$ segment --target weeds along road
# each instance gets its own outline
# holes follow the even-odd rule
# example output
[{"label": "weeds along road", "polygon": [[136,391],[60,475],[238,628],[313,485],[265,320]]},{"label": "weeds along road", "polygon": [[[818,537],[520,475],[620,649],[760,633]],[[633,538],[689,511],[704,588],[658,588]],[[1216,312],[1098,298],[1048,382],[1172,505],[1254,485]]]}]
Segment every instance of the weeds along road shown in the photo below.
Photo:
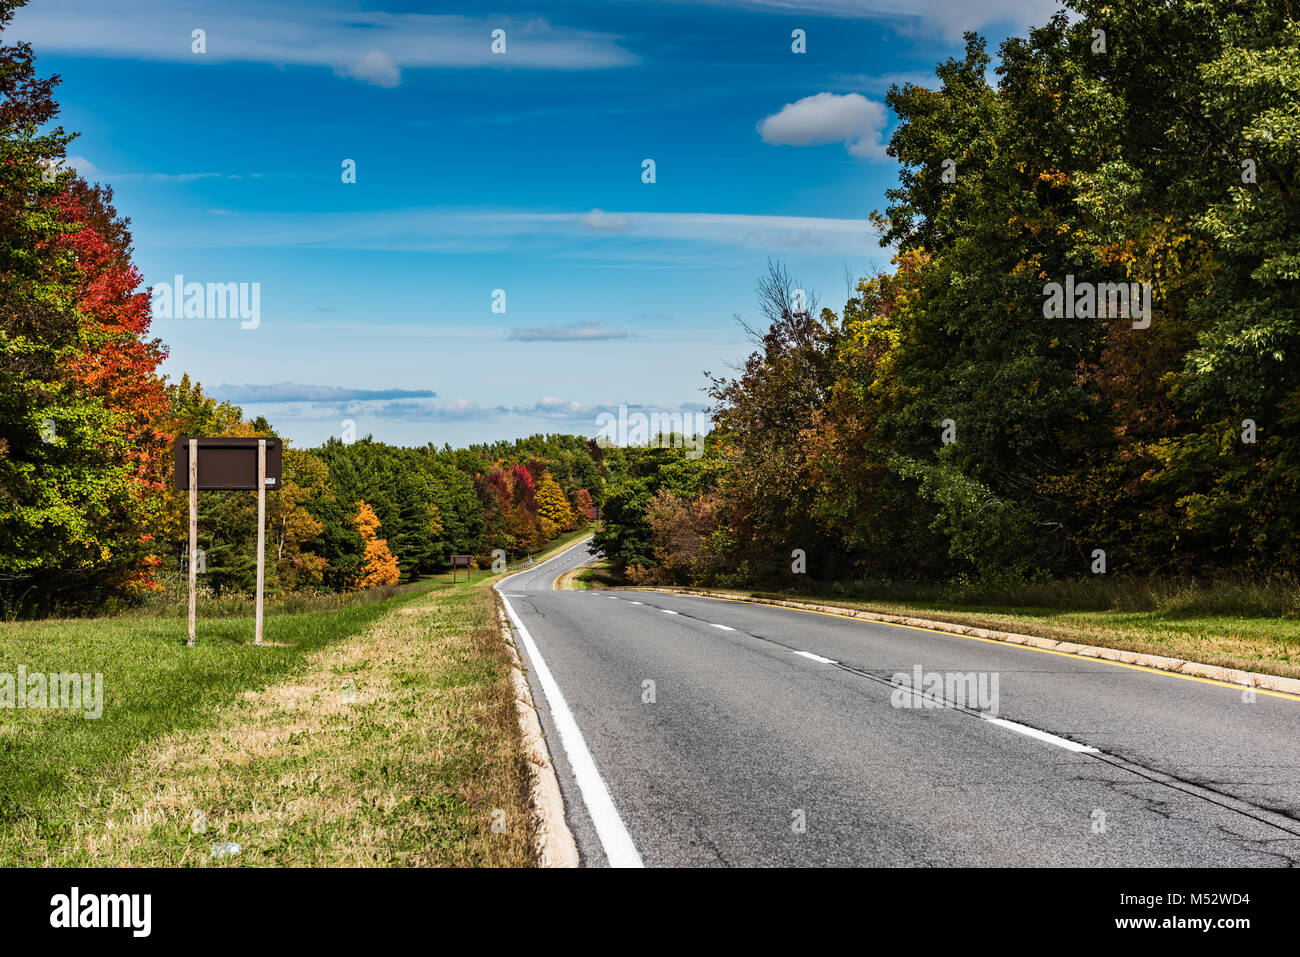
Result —
[{"label": "weeds along road", "polygon": [[[775,607],[632,590],[555,591],[556,576],[592,559],[586,540],[546,562],[497,583],[514,623],[584,865],[1153,866],[1284,866],[1300,862],[1300,699],[1120,665],[960,636]],[[900,673],[919,680],[919,694],[893,683]]]}]

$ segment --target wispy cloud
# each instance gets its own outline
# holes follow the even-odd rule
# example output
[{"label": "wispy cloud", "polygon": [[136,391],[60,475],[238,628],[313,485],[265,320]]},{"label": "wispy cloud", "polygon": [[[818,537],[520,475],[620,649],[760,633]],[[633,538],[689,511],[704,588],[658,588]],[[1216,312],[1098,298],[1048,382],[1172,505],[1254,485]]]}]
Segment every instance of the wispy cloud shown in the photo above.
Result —
[{"label": "wispy cloud", "polygon": [[635,333],[607,325],[601,319],[582,321],[560,326],[529,327],[512,329],[507,338],[514,340],[534,342],[539,341],[589,341],[633,338]]},{"label": "wispy cloud", "polygon": [[423,401],[303,402],[276,405],[273,411],[276,422],[310,422],[341,423],[345,419],[354,419],[364,430],[364,422],[372,421],[451,423],[456,422],[500,422],[519,419],[531,422],[540,421],[594,435],[599,427],[598,417],[603,413],[618,415],[622,407],[630,413],[690,414],[704,411],[704,405],[697,402],[684,402],[670,405],[624,402],[607,402],[591,403],[546,396],[530,404],[516,405],[484,405],[462,398],[443,403]]},{"label": "wispy cloud", "polygon": [[[564,70],[604,69],[632,64],[639,60],[612,35],[553,25],[541,18],[475,17],[361,10],[325,0],[313,3],[230,0],[217,5],[186,0],[136,0],[127,8],[94,0],[64,0],[57,4],[36,4],[20,9],[6,38],[31,42],[42,52],[159,61],[205,63],[233,61],[332,68],[337,74],[382,87],[398,87],[403,69],[440,68],[478,68]],[[506,30],[506,53],[492,53],[491,31]],[[192,31],[204,30],[205,53],[193,52]]]},{"label": "wispy cloud", "polygon": [[536,417],[578,428],[588,425],[595,430],[599,416],[606,413],[617,415],[624,409],[630,414],[635,412],[669,414],[681,414],[701,412],[706,406],[697,402],[683,402],[668,406],[658,406],[644,403],[618,402],[584,403],[547,396],[540,399],[531,406],[516,406],[511,409],[513,415]]},{"label": "wispy cloud", "polygon": [[275,422],[313,422],[342,423],[344,419],[420,422],[470,422],[499,420],[512,412],[508,406],[485,406],[460,398],[442,404],[426,400],[397,398],[392,400],[363,399],[339,401],[244,400],[241,404],[246,415],[256,414],[260,405],[274,406],[265,410],[266,414],[273,416]]},{"label": "wispy cloud", "polygon": [[67,157],[64,161],[64,165],[68,166],[75,170],[79,175],[88,180],[97,177],[102,176],[102,171],[93,163],[85,157],[77,155]]},{"label": "wispy cloud", "polygon": [[684,247],[742,247],[764,250],[810,249],[836,255],[866,255],[877,248],[865,219],[689,212],[610,212],[602,215],[617,217],[626,224],[618,232],[592,224],[590,212],[466,211],[415,208],[404,210],[334,213],[243,213],[200,222],[189,220],[164,224],[152,230],[151,245],[167,247],[231,247],[318,248],[442,252],[488,252],[534,250],[550,255],[601,256],[644,256],[647,242],[671,242],[674,255],[685,256]]},{"label": "wispy cloud", "polygon": [[581,217],[579,221],[582,225],[590,229],[600,231],[606,230],[616,232],[625,232],[631,223],[626,216],[615,213],[608,213],[600,209],[593,208],[590,212]]},{"label": "wispy cloud", "polygon": [[835,86],[852,91],[880,95],[886,93],[894,84],[903,87],[909,84],[931,88],[937,88],[940,82],[933,71],[914,71],[910,72],[894,72],[879,74],[835,74],[830,79]]},{"label": "wispy cloud", "polygon": [[211,389],[209,394],[217,400],[238,403],[349,401],[364,401],[394,399],[427,398],[436,397],[437,393],[431,390],[384,389],[380,390],[351,389],[342,387],[299,384],[287,383],[259,385],[251,384],[237,385],[223,384]]},{"label": "wispy cloud", "polygon": [[996,23],[1009,23],[1019,27],[1044,23],[1055,11],[1063,6],[1063,0],[704,0],[712,5],[772,13],[887,20],[901,29],[913,32],[940,30],[948,40],[959,39],[966,30],[979,30]]},{"label": "wispy cloud", "polygon": [[78,155],[69,157],[64,161],[64,165],[72,167],[79,175],[88,180],[112,181],[117,180],[185,184],[208,179],[217,179],[240,180],[246,178],[261,179],[262,173],[242,174],[238,173],[200,172],[167,173],[163,172],[109,172],[101,169],[87,158]]}]

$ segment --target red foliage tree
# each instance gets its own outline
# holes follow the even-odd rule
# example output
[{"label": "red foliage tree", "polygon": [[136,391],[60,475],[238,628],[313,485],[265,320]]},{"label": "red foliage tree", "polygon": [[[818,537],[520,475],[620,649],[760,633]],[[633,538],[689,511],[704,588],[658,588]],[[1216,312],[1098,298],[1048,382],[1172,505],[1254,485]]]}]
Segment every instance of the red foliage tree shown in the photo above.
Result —
[{"label": "red foliage tree", "polygon": [[165,433],[163,423],[168,404],[162,381],[156,371],[167,352],[159,340],[147,338],[152,317],[148,293],[139,290],[143,278],[132,263],[128,220],[119,219],[111,204],[112,190],[74,177],[65,192],[52,201],[56,217],[74,228],[61,234],[54,244],[60,252],[71,252],[75,266],[75,291],[81,323],[80,350],[69,360],[68,375],[88,393],[99,398],[114,417],[117,429],[127,442],[120,444],[133,478],[132,512],[120,518],[138,530],[140,556],[125,585],[136,588],[153,587],[152,571],[160,562],[150,545],[170,463],[169,446],[173,437]]},{"label": "red foliage tree", "polygon": [[571,506],[577,518],[584,523],[590,522],[594,519],[595,513],[594,503],[589,491],[584,488],[579,488],[571,495]]}]

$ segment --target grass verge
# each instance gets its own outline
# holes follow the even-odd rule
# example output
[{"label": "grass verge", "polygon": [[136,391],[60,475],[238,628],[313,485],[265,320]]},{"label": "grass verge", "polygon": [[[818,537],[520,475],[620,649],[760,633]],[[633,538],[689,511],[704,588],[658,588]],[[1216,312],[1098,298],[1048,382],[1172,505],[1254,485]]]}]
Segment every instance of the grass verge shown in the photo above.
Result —
[{"label": "grass verge", "polygon": [[1271,615],[1227,614],[1182,609],[1119,610],[1113,609],[1067,609],[1005,604],[974,605],[945,602],[901,601],[847,598],[842,595],[712,588],[706,590],[749,597],[804,601],[894,615],[914,617],[1118,649],[1165,656],[1219,666],[1300,679],[1300,620]]},{"label": "grass verge", "polygon": [[[502,643],[487,578],[467,589],[432,580],[401,596],[330,611],[267,619],[265,648],[251,647],[251,621],[232,617],[203,624],[197,648],[186,648],[174,620],[137,618],[0,624],[0,670],[103,672],[104,717],[87,721],[77,711],[0,711],[0,865],[157,866],[532,865],[535,861],[528,778],[511,681],[509,652]],[[213,858],[214,844],[239,843],[237,856]]]},{"label": "grass verge", "polygon": [[568,571],[559,576],[556,581],[556,588],[560,590],[587,590],[595,588],[614,587],[627,583],[616,574],[611,562],[605,559],[601,559]]},{"label": "grass verge", "polygon": [[[1211,665],[1300,679],[1300,590],[1291,582],[1086,582],[1047,583],[996,594],[969,592],[946,597],[937,586],[931,594],[897,595],[885,587],[880,595],[845,594],[845,590],[804,589],[781,591],[715,587],[692,589],[744,597],[800,601],[1032,635],[1057,640],[1170,657]],[[605,561],[579,570],[573,588],[636,587]]]}]

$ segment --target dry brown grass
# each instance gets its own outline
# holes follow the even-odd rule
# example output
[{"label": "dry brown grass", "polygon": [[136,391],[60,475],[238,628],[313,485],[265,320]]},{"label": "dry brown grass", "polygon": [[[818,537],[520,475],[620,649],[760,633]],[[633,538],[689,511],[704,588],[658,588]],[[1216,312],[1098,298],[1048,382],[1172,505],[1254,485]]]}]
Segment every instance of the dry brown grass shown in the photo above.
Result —
[{"label": "dry brown grass", "polygon": [[243,850],[220,865],[303,866],[531,866],[537,864],[528,775],[511,680],[511,658],[498,630],[493,598],[487,587],[461,587],[427,594],[383,617],[357,636],[315,652],[292,678],[245,695],[211,727],[172,734],[134,754],[122,784],[102,789],[81,805],[75,832],[87,862],[99,865],[210,865],[216,842],[238,842]]}]

